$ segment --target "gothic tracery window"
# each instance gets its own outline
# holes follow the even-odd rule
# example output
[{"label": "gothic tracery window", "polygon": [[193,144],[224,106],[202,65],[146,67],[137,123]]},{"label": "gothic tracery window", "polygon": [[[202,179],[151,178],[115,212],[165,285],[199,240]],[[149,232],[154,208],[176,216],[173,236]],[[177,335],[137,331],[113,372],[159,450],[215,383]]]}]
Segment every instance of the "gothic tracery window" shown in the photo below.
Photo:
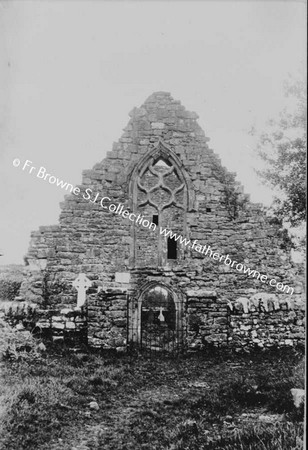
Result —
[{"label": "gothic tracery window", "polygon": [[134,171],[131,192],[133,199],[133,209],[136,214],[140,214],[143,218],[156,225],[156,231],[140,226],[133,231],[133,262],[135,266],[160,266],[180,259],[184,256],[175,240],[169,240],[161,231],[165,229],[181,235],[185,234],[186,214],[188,207],[188,194],[187,181],[180,166],[181,164],[177,157],[168,149],[160,147],[146,155]]},{"label": "gothic tracery window", "polygon": [[158,213],[158,215],[165,209],[173,205],[177,206],[179,208],[184,209],[183,201],[185,184],[179,177],[175,168],[173,165],[169,165],[164,159],[160,158],[155,162],[151,161],[149,165],[140,176],[137,182],[138,190],[141,191],[138,196],[138,206],[142,207],[148,204],[154,207]]}]

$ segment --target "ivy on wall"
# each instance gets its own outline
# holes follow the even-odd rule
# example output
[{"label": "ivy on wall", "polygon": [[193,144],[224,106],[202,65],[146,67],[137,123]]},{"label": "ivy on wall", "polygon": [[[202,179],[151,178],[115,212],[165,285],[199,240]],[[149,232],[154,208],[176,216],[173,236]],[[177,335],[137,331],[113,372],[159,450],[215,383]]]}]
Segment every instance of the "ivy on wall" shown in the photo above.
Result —
[{"label": "ivy on wall", "polygon": [[238,218],[240,211],[244,209],[245,205],[248,201],[248,198],[240,192],[237,185],[235,181],[235,175],[229,172],[216,161],[213,161],[213,174],[216,179],[220,182],[223,187],[224,200],[228,214],[229,220],[234,220]]}]

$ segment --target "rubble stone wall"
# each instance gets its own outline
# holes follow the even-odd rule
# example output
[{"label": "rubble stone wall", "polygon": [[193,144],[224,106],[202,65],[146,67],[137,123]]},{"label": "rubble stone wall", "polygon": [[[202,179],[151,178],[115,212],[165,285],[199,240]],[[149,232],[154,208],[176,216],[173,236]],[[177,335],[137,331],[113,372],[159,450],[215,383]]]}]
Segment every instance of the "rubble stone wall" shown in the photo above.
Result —
[{"label": "rubble stone wall", "polygon": [[[89,343],[99,347],[124,349],[127,344],[131,304],[140,297],[140,291],[146,282],[163,283],[180,294],[184,319],[182,323],[187,345],[192,348],[204,347],[207,343],[239,347],[247,346],[294,345],[303,340],[303,288],[302,267],[293,264],[278,228],[269,222],[261,205],[251,203],[233,174],[222,167],[220,161],[208,144],[208,139],[198,124],[196,114],[188,111],[167,93],[159,92],[149,97],[143,105],[130,113],[131,118],[122,136],[103,161],[83,173],[82,183],[77,186],[80,192],[67,195],[63,203],[58,225],[40,228],[32,234],[27,258],[28,264],[20,295],[25,300],[37,304],[42,311],[53,311],[51,326],[58,334],[70,327],[86,327]],[[176,260],[167,259],[167,241],[159,232],[159,225],[181,234],[186,238],[211,247],[211,251],[224,255],[294,289],[293,294],[282,292],[219,261],[188,246],[178,244],[178,256]],[[74,311],[77,295],[72,283],[79,273],[84,273],[93,283],[87,292],[87,301],[78,320],[68,320],[64,310]],[[163,185],[151,191],[157,180],[151,180],[150,169],[160,159],[173,169],[170,191]],[[159,213],[159,223],[155,231],[109,210],[110,205],[120,205],[130,213],[139,214],[151,222],[156,211],[164,204]],[[128,273],[130,278],[129,283],[116,282],[116,273]],[[171,193],[182,184],[181,195],[174,194],[174,202],[168,206]],[[146,192],[139,187],[147,182]],[[147,197],[152,201],[142,206]]]}]

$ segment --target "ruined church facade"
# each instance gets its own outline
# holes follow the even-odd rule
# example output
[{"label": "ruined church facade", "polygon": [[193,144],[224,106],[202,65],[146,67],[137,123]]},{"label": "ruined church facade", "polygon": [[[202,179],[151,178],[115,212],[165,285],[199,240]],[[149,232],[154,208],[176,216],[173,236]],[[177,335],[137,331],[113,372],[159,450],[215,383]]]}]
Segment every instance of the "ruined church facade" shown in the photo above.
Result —
[{"label": "ruined church facade", "polygon": [[[269,222],[260,204],[252,204],[233,174],[223,168],[219,159],[209,147],[207,138],[197,122],[197,114],[188,111],[167,93],[159,92],[150,96],[141,107],[131,110],[130,120],[122,136],[103,161],[83,173],[82,183],[63,201],[58,225],[42,227],[31,235],[30,247],[26,258],[28,265],[20,296],[35,305],[38,313],[37,327],[50,333],[54,340],[83,336],[91,346],[124,350],[132,345],[159,350],[178,348],[204,348],[209,345],[243,348],[295,345],[304,340],[303,286],[299,268],[292,263],[277,227]],[[261,276],[250,276],[243,268],[257,271]],[[275,282],[275,286],[260,280],[262,275]]]}]

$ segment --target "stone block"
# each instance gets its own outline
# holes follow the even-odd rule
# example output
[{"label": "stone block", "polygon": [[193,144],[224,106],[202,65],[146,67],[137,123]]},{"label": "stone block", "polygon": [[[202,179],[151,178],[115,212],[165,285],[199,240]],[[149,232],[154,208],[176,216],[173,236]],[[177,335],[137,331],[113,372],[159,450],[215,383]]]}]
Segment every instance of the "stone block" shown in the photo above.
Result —
[{"label": "stone block", "polygon": [[240,328],[242,331],[248,331],[252,329],[252,326],[250,325],[241,325]]},{"label": "stone block", "polygon": [[217,295],[216,291],[211,291],[203,289],[199,289],[201,290],[189,290],[186,292],[188,297],[205,298],[216,298],[217,296]]},{"label": "stone block", "polygon": [[126,327],[127,323],[127,322],[126,318],[116,318],[112,320],[114,321],[113,322],[116,326],[121,327]]},{"label": "stone block", "polygon": [[124,283],[129,283],[130,281],[130,273],[128,272],[116,272],[115,275],[115,282]]},{"label": "stone block", "polygon": [[58,322],[62,322],[64,321],[64,317],[62,316],[52,316],[51,319],[53,323]]},{"label": "stone block", "polygon": [[165,124],[161,122],[152,122],[151,124],[151,128],[154,129],[163,129],[165,128]]},{"label": "stone block", "polygon": [[53,323],[52,326],[53,329],[62,330],[66,327],[65,326],[64,323],[56,322],[57,323]]},{"label": "stone block", "polygon": [[60,314],[64,315],[68,315],[75,312],[74,311],[74,310],[70,308],[64,308],[60,310]]}]

